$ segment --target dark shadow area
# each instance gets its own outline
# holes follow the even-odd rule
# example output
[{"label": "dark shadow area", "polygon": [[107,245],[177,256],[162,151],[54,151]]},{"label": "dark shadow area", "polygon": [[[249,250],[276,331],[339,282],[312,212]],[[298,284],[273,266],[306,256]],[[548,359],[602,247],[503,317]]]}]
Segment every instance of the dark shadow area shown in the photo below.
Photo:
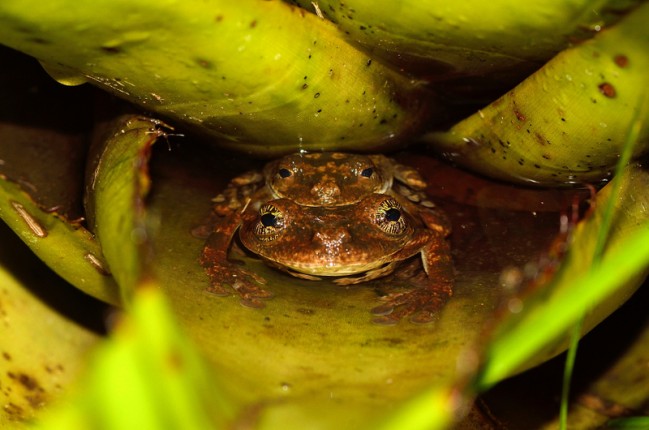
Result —
[{"label": "dark shadow area", "polygon": [[106,334],[105,318],[111,310],[110,306],[85,294],[71,285],[61,278],[35,256],[32,252],[4,222],[0,222],[0,264],[4,267],[35,296],[47,306],[78,324],[98,334]]}]

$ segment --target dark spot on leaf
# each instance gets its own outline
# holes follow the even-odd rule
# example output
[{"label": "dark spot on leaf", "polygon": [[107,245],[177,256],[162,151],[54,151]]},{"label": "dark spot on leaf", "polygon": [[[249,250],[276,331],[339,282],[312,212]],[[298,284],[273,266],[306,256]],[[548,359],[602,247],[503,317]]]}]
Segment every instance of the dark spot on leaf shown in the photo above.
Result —
[{"label": "dark spot on leaf", "polygon": [[183,370],[184,365],[183,367],[184,361],[182,355],[179,351],[175,350],[173,350],[169,352],[168,357],[168,363],[170,366],[170,368],[176,371],[180,371]]},{"label": "dark spot on leaf", "polygon": [[521,112],[516,109],[514,109],[514,113],[518,120],[521,121],[525,121],[526,119],[525,115],[521,113]]},{"label": "dark spot on leaf", "polygon": [[5,405],[4,405],[3,409],[7,415],[13,419],[18,420],[20,420],[24,413],[24,410],[19,406],[13,403],[9,403]]},{"label": "dark spot on leaf", "polygon": [[368,65],[368,67],[372,64],[372,60],[370,59],[369,59],[366,64],[367,67]]},{"label": "dark spot on leaf", "polygon": [[46,45],[50,43],[48,40],[38,37],[33,37],[35,38],[31,38],[28,40],[34,43],[42,45]]},{"label": "dark spot on leaf", "polygon": [[601,84],[598,87],[600,92],[606,97],[610,98],[614,98],[616,95],[616,91],[613,85],[609,83],[606,82]]},{"label": "dark spot on leaf", "polygon": [[618,55],[614,57],[614,61],[616,65],[622,68],[624,68],[628,66],[628,61],[629,63],[628,57],[624,55]]},{"label": "dark spot on leaf", "polygon": [[258,21],[254,20],[250,23],[250,28],[255,28],[257,26],[257,22]]},{"label": "dark spot on leaf", "polygon": [[549,142],[538,132],[535,132],[534,135],[536,139],[539,144],[544,145]]},{"label": "dark spot on leaf", "polygon": [[366,27],[361,25],[360,27],[359,25],[359,29],[362,31],[366,30]]},{"label": "dark spot on leaf", "polygon": [[217,22],[219,22],[223,21],[223,16],[221,15],[217,15],[215,18],[216,23]]},{"label": "dark spot on leaf", "polygon": [[11,355],[7,352],[3,352],[2,355],[3,358],[7,361],[11,361]]},{"label": "dark spot on leaf", "polygon": [[318,92],[319,93],[315,93],[314,98],[319,98],[320,97],[320,93]]},{"label": "dark spot on leaf", "polygon": [[7,376],[11,379],[17,381],[21,385],[28,391],[36,391],[43,392],[45,391],[41,388],[36,379],[24,373],[15,374],[11,372],[7,372]]},{"label": "dark spot on leaf", "polygon": [[198,58],[194,61],[201,67],[206,69],[210,69],[212,68],[212,64],[210,61],[200,58]]},{"label": "dark spot on leaf", "polygon": [[307,316],[315,314],[315,311],[312,309],[303,308],[300,308],[296,309],[297,312]]},{"label": "dark spot on leaf", "polygon": [[116,54],[121,52],[121,50],[117,47],[106,46],[102,46],[101,49],[103,51],[106,53],[112,54]]},{"label": "dark spot on leaf", "polygon": [[307,88],[308,88],[308,84],[304,83],[306,84],[303,84],[302,88],[303,90]]}]

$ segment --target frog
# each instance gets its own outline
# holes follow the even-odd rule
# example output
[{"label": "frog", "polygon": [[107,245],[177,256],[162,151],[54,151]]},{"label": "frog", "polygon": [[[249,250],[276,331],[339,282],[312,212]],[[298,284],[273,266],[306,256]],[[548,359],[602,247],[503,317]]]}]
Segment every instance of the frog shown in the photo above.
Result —
[{"label": "frog", "polygon": [[261,276],[228,261],[228,249],[238,232],[238,241],[245,250],[260,258],[269,265],[296,277],[315,281],[327,279],[337,285],[351,285],[370,282],[393,274],[397,268],[409,261],[419,262],[423,269],[418,276],[406,276],[412,285],[407,291],[391,293],[382,297],[383,304],[372,308],[375,323],[393,324],[408,316],[414,322],[423,323],[430,322],[452,294],[454,272],[449,242],[450,224],[443,213],[414,203],[402,195],[385,193],[368,193],[352,204],[333,206],[300,204],[291,198],[282,197],[259,204],[246,206],[244,210],[235,212],[231,220],[218,226],[207,240],[201,260],[212,281],[208,291],[221,295],[230,294],[225,285],[231,285],[246,306],[264,307],[263,301],[272,295],[263,288],[265,281]]},{"label": "frog", "polygon": [[232,179],[225,190],[214,198],[213,212],[222,217],[242,208],[245,202],[258,203],[281,198],[288,198],[303,206],[342,206],[356,203],[365,196],[372,193],[399,193],[414,201],[421,202],[425,205],[432,205],[423,192],[427,185],[416,169],[402,164],[382,154],[360,154],[336,152],[316,152],[310,153],[301,152],[290,154],[268,163],[260,170],[248,171]]}]

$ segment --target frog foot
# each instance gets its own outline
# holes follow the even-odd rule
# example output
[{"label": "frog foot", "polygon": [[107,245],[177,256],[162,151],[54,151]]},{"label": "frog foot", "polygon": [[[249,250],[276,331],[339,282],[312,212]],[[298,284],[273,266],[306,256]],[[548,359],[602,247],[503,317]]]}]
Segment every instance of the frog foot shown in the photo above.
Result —
[{"label": "frog foot", "polygon": [[[273,294],[259,286],[265,284],[267,280],[253,272],[231,265],[219,265],[206,268],[206,270],[211,279],[211,285],[206,290],[211,293],[220,296],[227,296],[231,295],[232,289],[239,296],[241,304],[247,307],[256,308],[263,308],[265,305],[262,299],[271,298]],[[229,285],[231,289],[225,286]]]},{"label": "frog foot", "polygon": [[372,313],[377,316],[372,320],[376,323],[384,325],[394,325],[404,318],[409,317],[411,322],[419,324],[424,324],[429,323],[435,320],[440,310],[448,300],[452,294],[451,288],[436,286],[434,287],[421,287],[406,292],[392,293],[380,298],[384,303],[372,309]]}]

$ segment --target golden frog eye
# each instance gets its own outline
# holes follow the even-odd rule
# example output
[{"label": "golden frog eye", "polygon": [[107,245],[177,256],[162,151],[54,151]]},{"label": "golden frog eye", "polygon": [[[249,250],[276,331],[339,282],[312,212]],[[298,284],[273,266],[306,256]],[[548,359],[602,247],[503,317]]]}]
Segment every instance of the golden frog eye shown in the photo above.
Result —
[{"label": "golden frog eye", "polygon": [[285,221],[283,213],[272,204],[264,204],[259,211],[259,219],[254,228],[254,233],[261,241],[271,241],[276,239],[284,228],[285,226]]},{"label": "golden frog eye", "polygon": [[382,201],[381,202],[378,207],[375,216],[376,224],[385,232],[392,235],[399,235],[404,233],[408,227],[407,222],[402,213],[403,210],[400,204],[394,199],[389,198]]}]

